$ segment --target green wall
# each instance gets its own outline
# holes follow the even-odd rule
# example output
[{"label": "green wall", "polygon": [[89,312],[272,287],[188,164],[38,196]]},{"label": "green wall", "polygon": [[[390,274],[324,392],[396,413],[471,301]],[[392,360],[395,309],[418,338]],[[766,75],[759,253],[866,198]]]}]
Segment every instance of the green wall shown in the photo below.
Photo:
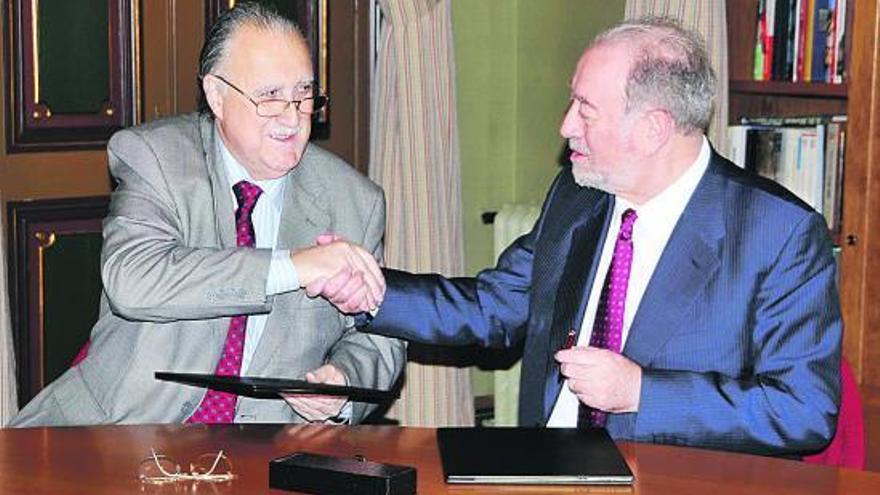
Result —
[{"label": "green wall", "polygon": [[[557,162],[563,143],[557,132],[570,95],[568,84],[579,56],[591,38],[603,28],[623,18],[625,0],[453,0],[452,6],[457,72],[457,106],[460,141],[465,261],[467,273],[471,274],[494,264],[492,225],[482,225],[481,212],[496,211],[505,203],[541,202],[549,186],[559,169]],[[477,370],[473,375],[473,392],[478,396],[493,392],[492,373]]]},{"label": "green wall", "polygon": [[467,273],[472,274],[494,263],[492,227],[481,223],[480,213],[496,210],[506,202],[541,202],[551,181],[558,171],[557,161],[563,142],[557,133],[568,99],[568,83],[579,55],[590,39],[600,30],[623,17],[625,0],[453,0],[452,9],[456,56],[459,136],[461,151],[465,255]]}]

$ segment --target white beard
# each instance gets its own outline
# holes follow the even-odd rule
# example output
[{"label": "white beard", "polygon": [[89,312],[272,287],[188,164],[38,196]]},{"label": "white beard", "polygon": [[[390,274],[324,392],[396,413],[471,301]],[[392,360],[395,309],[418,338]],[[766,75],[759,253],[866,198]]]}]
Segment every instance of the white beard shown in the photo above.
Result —
[{"label": "white beard", "polygon": [[575,181],[579,186],[595,188],[613,194],[608,188],[608,182],[607,177],[603,174],[594,170],[590,170],[584,167],[580,167],[576,164],[572,163],[572,173]]}]

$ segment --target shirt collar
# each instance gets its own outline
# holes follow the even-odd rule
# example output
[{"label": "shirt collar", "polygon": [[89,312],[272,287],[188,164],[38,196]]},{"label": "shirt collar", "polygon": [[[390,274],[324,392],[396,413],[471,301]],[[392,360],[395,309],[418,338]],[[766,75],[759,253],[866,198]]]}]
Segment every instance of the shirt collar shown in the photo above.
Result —
[{"label": "shirt collar", "polygon": [[[286,176],[277,179],[261,180],[256,180],[252,178],[244,167],[238,162],[225,145],[221,137],[217,141],[221,159],[224,164],[230,186],[234,185],[240,181],[245,180],[257,185],[262,189],[263,193],[262,197],[268,199],[270,204],[275,210],[280,212],[283,202],[283,194],[286,182]],[[233,195],[231,187],[229,192]]]}]

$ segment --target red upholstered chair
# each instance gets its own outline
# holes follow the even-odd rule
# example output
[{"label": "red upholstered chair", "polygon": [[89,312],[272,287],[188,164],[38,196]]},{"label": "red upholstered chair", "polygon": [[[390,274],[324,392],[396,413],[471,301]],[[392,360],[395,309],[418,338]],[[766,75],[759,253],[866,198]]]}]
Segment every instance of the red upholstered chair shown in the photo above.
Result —
[{"label": "red upholstered chair", "polygon": [[80,349],[77,354],[74,358],[71,364],[71,367],[78,365],[81,361],[87,357],[89,351],[90,345],[90,340],[88,340]]},{"label": "red upholstered chair", "polygon": [[864,469],[866,457],[865,432],[862,404],[858,387],[850,365],[843,357],[841,363],[841,404],[837,424],[836,434],[826,449],[816,454],[803,458],[806,463],[821,464],[856,469],[860,470]]}]

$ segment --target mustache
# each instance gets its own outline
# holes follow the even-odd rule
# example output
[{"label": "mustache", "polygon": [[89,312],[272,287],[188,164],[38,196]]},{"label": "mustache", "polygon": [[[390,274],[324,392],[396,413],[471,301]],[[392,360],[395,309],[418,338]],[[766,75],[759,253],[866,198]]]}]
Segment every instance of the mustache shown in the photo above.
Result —
[{"label": "mustache", "polygon": [[276,135],[279,134],[284,134],[297,135],[301,134],[305,132],[305,127],[303,126],[290,127],[279,125],[270,130],[270,134]]},{"label": "mustache", "polygon": [[568,150],[584,155],[589,155],[590,151],[588,146],[576,142],[570,141],[567,144]]}]

